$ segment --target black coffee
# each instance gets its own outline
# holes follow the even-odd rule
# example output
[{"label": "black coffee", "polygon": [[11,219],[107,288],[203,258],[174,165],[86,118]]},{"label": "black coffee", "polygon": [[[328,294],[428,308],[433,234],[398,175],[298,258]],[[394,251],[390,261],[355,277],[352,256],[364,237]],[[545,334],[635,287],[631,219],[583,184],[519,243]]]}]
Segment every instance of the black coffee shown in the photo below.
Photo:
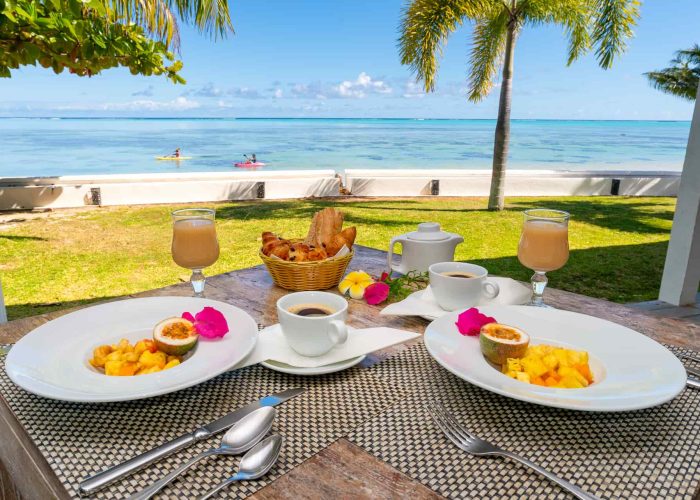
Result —
[{"label": "black coffee", "polygon": [[477,276],[476,275],[466,272],[458,271],[454,271],[452,272],[446,272],[440,273],[443,275],[448,277],[461,278],[474,278]]},{"label": "black coffee", "polygon": [[322,317],[330,315],[334,313],[335,311],[327,306],[320,304],[302,304],[298,305],[292,306],[287,309],[290,313],[301,316],[308,317]]}]

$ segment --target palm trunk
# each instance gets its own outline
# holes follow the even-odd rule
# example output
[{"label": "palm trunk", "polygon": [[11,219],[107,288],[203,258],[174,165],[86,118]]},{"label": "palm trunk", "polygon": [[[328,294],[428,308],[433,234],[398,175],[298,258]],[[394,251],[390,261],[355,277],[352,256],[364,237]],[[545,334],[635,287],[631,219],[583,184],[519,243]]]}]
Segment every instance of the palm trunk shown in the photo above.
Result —
[{"label": "palm trunk", "polygon": [[510,134],[510,118],[512,94],[513,60],[516,36],[516,22],[512,19],[508,27],[506,42],[498,115],[495,133],[491,186],[488,206],[488,210],[502,210],[504,206],[505,173],[509,148]]}]

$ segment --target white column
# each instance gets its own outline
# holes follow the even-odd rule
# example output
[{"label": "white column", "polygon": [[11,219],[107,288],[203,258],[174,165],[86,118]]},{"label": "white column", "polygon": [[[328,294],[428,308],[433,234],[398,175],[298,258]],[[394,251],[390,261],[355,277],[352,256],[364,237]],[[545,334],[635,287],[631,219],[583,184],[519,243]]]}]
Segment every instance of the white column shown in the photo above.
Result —
[{"label": "white column", "polygon": [[675,305],[686,305],[695,303],[700,281],[700,91],[699,89],[694,112],[685,159],[671,234],[660,290],[659,300]]},{"label": "white column", "polygon": [[7,318],[5,306],[4,304],[4,300],[1,282],[0,284],[0,324],[7,322]]}]

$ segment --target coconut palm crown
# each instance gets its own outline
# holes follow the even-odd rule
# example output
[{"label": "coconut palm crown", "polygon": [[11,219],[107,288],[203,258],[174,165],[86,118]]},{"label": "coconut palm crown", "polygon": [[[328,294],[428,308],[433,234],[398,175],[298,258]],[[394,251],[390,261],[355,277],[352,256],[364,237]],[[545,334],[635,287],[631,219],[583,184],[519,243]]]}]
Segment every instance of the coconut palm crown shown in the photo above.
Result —
[{"label": "coconut palm crown", "polygon": [[474,24],[469,58],[468,99],[476,103],[487,96],[493,87],[500,67],[502,72],[498,118],[495,133],[493,164],[489,209],[502,210],[504,203],[505,169],[508,155],[514,54],[517,38],[524,27],[554,24],[562,27],[568,40],[567,64],[571,64],[583,54],[593,50],[600,66],[605,69],[611,67],[615,58],[626,50],[626,42],[633,34],[632,29],[639,15],[639,0],[411,0],[404,10],[400,27],[399,50],[402,63],[410,67],[427,92],[434,91],[440,56],[450,34],[469,21]]}]

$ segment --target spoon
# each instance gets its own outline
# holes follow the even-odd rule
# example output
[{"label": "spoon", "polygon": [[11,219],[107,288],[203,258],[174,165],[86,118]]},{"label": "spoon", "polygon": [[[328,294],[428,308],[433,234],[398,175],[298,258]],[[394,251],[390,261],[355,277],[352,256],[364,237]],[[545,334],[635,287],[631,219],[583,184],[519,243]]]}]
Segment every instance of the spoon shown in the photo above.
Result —
[{"label": "spoon", "polygon": [[129,500],[146,500],[150,498],[184,472],[203,458],[214,455],[238,455],[252,448],[271,428],[276,412],[273,407],[261,407],[242,418],[227,431],[223,438],[219,448],[212,448],[201,453],[150,486],[131,496]]},{"label": "spoon", "polygon": [[202,497],[200,500],[206,500],[210,498],[233,482],[258,479],[267,473],[277,461],[283,441],[282,435],[272,435],[259,443],[244,455],[241,460],[238,472],[222,482]]}]

